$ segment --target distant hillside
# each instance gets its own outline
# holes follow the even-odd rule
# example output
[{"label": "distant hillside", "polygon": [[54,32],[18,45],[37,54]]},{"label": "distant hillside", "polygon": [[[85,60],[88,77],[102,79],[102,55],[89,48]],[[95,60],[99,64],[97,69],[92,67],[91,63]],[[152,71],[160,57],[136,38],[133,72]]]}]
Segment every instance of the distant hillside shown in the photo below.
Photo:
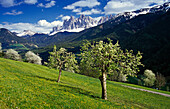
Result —
[{"label": "distant hillside", "polygon": [[170,12],[167,12],[167,13],[163,15],[157,20],[150,25],[133,35],[125,40],[126,43],[122,44],[124,48],[132,49],[136,51],[138,50],[142,52],[143,52],[143,58],[144,56],[143,62],[146,66],[146,68],[151,69],[155,72],[163,73],[164,75],[169,76],[170,74],[170,50],[170,33],[169,35],[170,29],[169,27],[170,23]]},{"label": "distant hillside", "polygon": [[[108,99],[109,100],[105,101],[101,99],[101,90],[100,81],[97,79],[77,74],[63,71],[61,77],[61,82],[57,84],[58,71],[54,70],[55,69],[50,69],[44,66],[21,62],[5,59],[0,58],[0,109],[15,108],[54,108],[58,109],[65,108],[69,108],[90,109],[88,108],[97,109],[97,108],[102,109],[127,108],[170,108],[170,103],[169,105],[170,99],[164,96],[132,89],[125,87],[121,86],[120,82],[107,81],[108,95]],[[123,85],[128,85],[127,83]]]},{"label": "distant hillside", "polygon": [[2,43],[2,48],[5,49],[15,49],[19,51],[23,51],[27,50],[31,48],[36,48],[36,45],[32,44],[34,43],[29,43],[29,41],[21,37],[19,37],[15,34],[8,30],[4,28],[0,28],[0,43]]},{"label": "distant hillside", "polygon": [[27,41],[26,40],[22,38],[17,36],[8,30],[4,28],[0,28],[0,42],[3,43],[27,43]]},{"label": "distant hillside", "polygon": [[69,39],[71,39],[71,35],[73,34],[77,34],[74,32],[68,32],[64,31],[66,32],[59,32],[56,34],[50,36],[47,34],[34,34],[33,36],[25,37],[23,38],[25,39],[31,43],[33,43],[39,46],[40,47],[48,46],[49,45],[53,45],[54,44],[63,42]]}]

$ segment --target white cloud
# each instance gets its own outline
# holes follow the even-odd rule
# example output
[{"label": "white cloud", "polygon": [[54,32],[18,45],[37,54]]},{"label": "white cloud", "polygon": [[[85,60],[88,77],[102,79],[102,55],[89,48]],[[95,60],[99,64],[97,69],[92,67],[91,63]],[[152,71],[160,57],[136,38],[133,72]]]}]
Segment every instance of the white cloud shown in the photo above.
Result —
[{"label": "white cloud", "polygon": [[75,6],[69,5],[65,7],[62,9],[67,9],[71,10],[75,8]]},{"label": "white cloud", "polygon": [[23,31],[26,30],[30,30],[35,32],[46,33],[50,33],[48,32],[52,31],[52,27],[56,26],[61,25],[64,23],[60,21],[47,22],[46,20],[42,20],[38,21],[36,24],[28,23],[9,23],[5,22],[4,24],[0,24],[0,28],[6,28],[12,31],[13,32],[18,32],[18,33]]},{"label": "white cloud", "polygon": [[10,11],[12,12],[7,12],[2,15],[19,15],[24,13],[22,11],[18,11],[18,12],[15,10]]},{"label": "white cloud", "polygon": [[45,7],[45,8],[49,8],[53,6],[55,6],[56,1],[55,3],[55,1],[51,1],[51,2],[46,4]]},{"label": "white cloud", "polygon": [[52,23],[45,21],[47,20],[41,20],[37,22],[39,23],[38,24],[41,26],[46,27],[52,27],[60,25],[60,26],[64,23],[60,21],[56,21],[50,22]]},{"label": "white cloud", "polygon": [[65,16],[61,14],[62,15],[59,15],[56,19],[62,18],[61,19],[62,21],[70,19],[70,16]]},{"label": "white cloud", "polygon": [[41,26],[47,27],[51,27],[51,23],[50,23],[45,20],[41,20],[37,22],[39,23],[38,24]]},{"label": "white cloud", "polygon": [[0,0],[0,5],[2,5],[4,7],[10,7],[15,5],[15,4],[14,0]]},{"label": "white cloud", "polygon": [[87,7],[92,8],[98,5],[101,5],[99,4],[101,3],[96,0],[82,0],[78,1],[70,5],[68,5],[65,7],[63,8],[66,9],[70,9],[71,10],[76,8],[77,7]]},{"label": "white cloud", "polygon": [[51,21],[51,26],[54,27],[55,26],[59,26],[57,25],[62,26],[63,24],[63,22],[59,21],[53,21],[52,23]]},{"label": "white cloud", "polygon": [[140,0],[112,0],[106,3],[108,4],[104,7],[104,12],[106,15],[111,14],[115,14],[129,11],[133,11],[139,9],[147,7],[149,7],[150,4],[154,3],[158,4],[162,4],[166,1],[162,0],[144,0],[146,1]]},{"label": "white cloud", "polygon": [[51,2],[45,4],[41,3],[38,4],[38,8],[39,7],[49,8],[55,6],[56,1],[52,0]]},{"label": "white cloud", "polygon": [[62,13],[60,16],[56,17],[56,19],[62,18],[63,17]]},{"label": "white cloud", "polygon": [[90,10],[87,10],[82,12],[76,13],[79,15],[83,15],[81,14],[86,15],[99,14],[103,13],[100,11],[102,10],[92,9]]},{"label": "white cloud", "polygon": [[35,24],[27,23],[9,23],[11,24],[7,23],[3,25],[1,23],[0,28],[6,28],[12,31],[13,32],[19,32],[17,33],[21,32],[26,29],[26,30],[30,30],[38,32],[45,32],[49,31],[48,28],[43,28]]},{"label": "white cloud", "polygon": [[62,19],[63,21],[66,20],[70,19],[70,16],[63,16]]},{"label": "white cloud", "polygon": [[23,3],[28,4],[35,4],[39,1],[35,0],[22,0],[21,2],[17,2],[17,0],[0,0],[0,4],[2,7],[6,7],[6,8],[19,5],[21,4],[25,4]]},{"label": "white cloud", "polygon": [[73,9],[72,12],[81,12],[82,8],[76,8],[78,9]]},{"label": "white cloud", "polygon": [[44,7],[43,3],[40,3],[36,6],[40,7]]},{"label": "white cloud", "polygon": [[33,4],[37,3],[37,0],[24,0],[24,3],[29,4]]},{"label": "white cloud", "polygon": [[99,3],[98,0],[82,0],[78,1],[72,4],[68,5],[63,8],[64,9],[73,10],[71,11],[77,13],[77,15],[84,14],[84,15],[99,14],[101,13],[101,11],[96,9],[87,10],[82,12],[82,8],[89,7],[87,8],[92,8],[96,6],[100,5],[100,1]]}]

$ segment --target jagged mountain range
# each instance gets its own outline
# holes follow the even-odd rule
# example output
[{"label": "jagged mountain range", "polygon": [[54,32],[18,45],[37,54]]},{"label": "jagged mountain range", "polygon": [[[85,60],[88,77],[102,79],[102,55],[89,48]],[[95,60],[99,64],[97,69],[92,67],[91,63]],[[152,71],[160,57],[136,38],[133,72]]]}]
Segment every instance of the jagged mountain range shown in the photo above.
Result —
[{"label": "jagged mountain range", "polygon": [[63,25],[61,26],[53,27],[53,31],[49,33],[51,34],[49,35],[53,35],[59,32],[67,31],[70,32],[79,32],[85,29],[92,27],[97,26],[97,24],[98,22],[91,17],[89,16],[82,15],[78,18],[74,18],[74,16],[71,16],[70,19],[68,19],[64,20]]},{"label": "jagged mountain range", "polygon": [[144,8],[136,11],[128,12],[121,13],[114,16],[114,15],[105,16],[101,17],[102,18],[98,21],[93,19],[92,17],[88,16],[81,15],[79,18],[74,18],[72,15],[69,20],[64,20],[63,26],[60,26],[54,27],[52,33],[51,31],[51,35],[53,35],[58,32],[64,31],[79,32],[85,29],[99,25],[106,22],[107,21],[111,19],[116,21],[114,22],[116,23],[120,23],[127,20],[131,19],[137,16],[142,14],[153,13],[160,11],[166,10],[165,11],[169,10],[169,7],[170,3],[168,2],[169,3],[165,3],[162,5],[156,6],[149,8]]},{"label": "jagged mountain range", "polygon": [[[107,21],[112,19],[112,22],[116,23],[114,24],[118,24],[120,23],[131,19],[142,14],[153,13],[160,11],[165,11],[169,10],[169,2],[168,2],[161,5],[156,6],[149,8],[145,8],[138,10],[130,12],[126,12],[115,15],[104,16],[100,18],[100,20],[98,21],[89,16],[82,15],[81,14],[79,18],[74,18],[74,16],[71,16],[70,19],[68,19],[64,20],[63,24],[64,25],[60,26],[53,27],[53,29],[50,33],[49,36],[54,35],[59,32],[65,32],[63,31],[72,32],[79,32],[84,30],[101,24],[107,22]],[[36,33],[29,30],[25,30],[22,32],[17,34],[17,36],[32,36]]]}]

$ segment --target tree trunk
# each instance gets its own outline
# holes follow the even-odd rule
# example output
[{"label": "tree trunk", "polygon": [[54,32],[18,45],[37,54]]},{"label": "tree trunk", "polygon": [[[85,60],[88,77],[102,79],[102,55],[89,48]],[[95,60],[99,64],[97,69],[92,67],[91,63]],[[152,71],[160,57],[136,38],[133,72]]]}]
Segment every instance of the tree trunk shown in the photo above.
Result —
[{"label": "tree trunk", "polygon": [[57,81],[59,84],[60,80],[61,74],[62,71],[60,67],[59,72],[59,76]]},{"label": "tree trunk", "polygon": [[107,93],[106,84],[106,80],[107,74],[106,73],[102,73],[102,77],[101,75],[99,78],[101,82],[102,90],[102,99],[108,100],[107,99]]}]

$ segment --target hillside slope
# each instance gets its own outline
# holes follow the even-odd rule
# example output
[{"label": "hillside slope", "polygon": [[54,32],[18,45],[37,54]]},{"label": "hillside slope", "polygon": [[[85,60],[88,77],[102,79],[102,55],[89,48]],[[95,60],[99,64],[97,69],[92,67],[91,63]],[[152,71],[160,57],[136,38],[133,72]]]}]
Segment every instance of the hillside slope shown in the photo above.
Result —
[{"label": "hillside slope", "polygon": [[107,81],[108,95],[108,99],[109,100],[105,101],[100,98],[101,92],[101,88],[99,79],[92,78],[77,74],[68,72],[63,72],[61,78],[61,83],[56,82],[58,75],[57,71],[43,66],[27,63],[14,61],[0,58],[0,108],[59,108],[89,108],[94,109],[98,108],[102,109],[123,108],[170,108],[170,98],[159,95],[154,94],[123,87],[116,82]]},{"label": "hillside slope", "polygon": [[170,52],[169,53],[170,45],[170,33],[169,35],[170,27],[169,29],[170,21],[170,11],[163,15],[153,23],[125,40],[126,43],[122,44],[125,47],[123,48],[132,49],[135,51],[141,51],[143,54],[143,62],[146,66],[147,69],[151,69],[155,72],[157,72],[161,73],[165,76],[169,76],[170,74]]},{"label": "hillside slope", "polygon": [[3,43],[27,43],[27,41],[26,40],[22,38],[17,36],[8,30],[4,28],[0,28],[0,42]]}]

